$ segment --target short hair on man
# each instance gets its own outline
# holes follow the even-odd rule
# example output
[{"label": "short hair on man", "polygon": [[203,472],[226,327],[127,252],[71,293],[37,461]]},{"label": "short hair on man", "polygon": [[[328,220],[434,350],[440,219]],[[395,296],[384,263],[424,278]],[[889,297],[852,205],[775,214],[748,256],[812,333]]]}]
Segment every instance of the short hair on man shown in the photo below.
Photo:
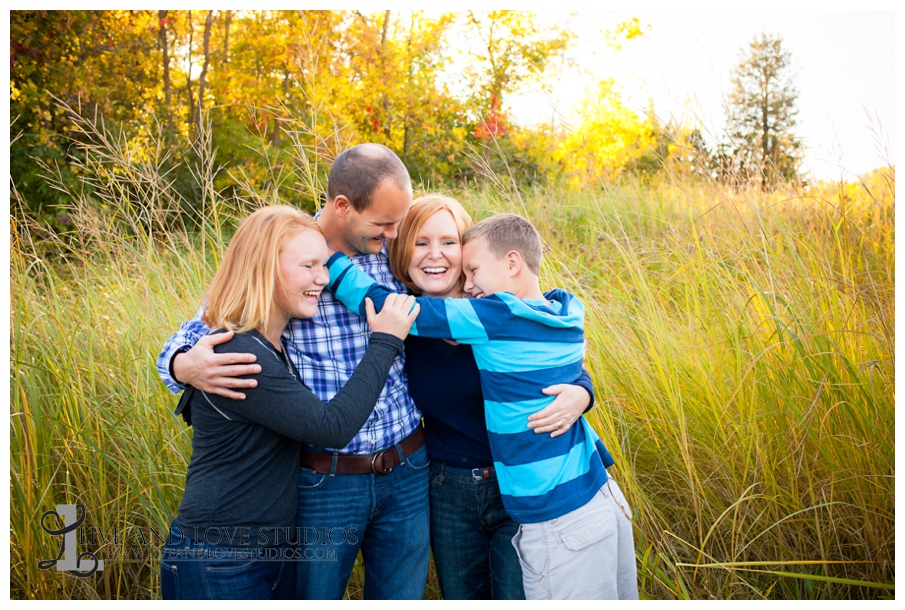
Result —
[{"label": "short hair on man", "polygon": [[332,164],[329,175],[327,193],[328,201],[333,201],[339,195],[345,196],[357,212],[362,212],[372,205],[374,193],[385,180],[390,179],[400,188],[410,188],[411,182],[408,171],[397,155],[386,146],[372,143],[363,143],[350,148],[341,153]]},{"label": "short hair on man", "polygon": [[508,252],[514,250],[520,253],[524,262],[532,273],[538,276],[542,257],[543,245],[539,234],[533,225],[523,217],[513,214],[500,214],[481,221],[472,226],[466,233],[463,240],[463,245],[478,238],[484,238],[491,253],[498,258],[505,256]]}]

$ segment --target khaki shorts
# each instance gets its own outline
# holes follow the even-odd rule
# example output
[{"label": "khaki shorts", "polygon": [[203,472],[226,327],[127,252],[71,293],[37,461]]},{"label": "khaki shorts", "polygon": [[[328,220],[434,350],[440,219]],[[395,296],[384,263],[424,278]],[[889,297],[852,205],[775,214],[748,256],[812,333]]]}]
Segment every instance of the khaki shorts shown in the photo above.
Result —
[{"label": "khaki shorts", "polygon": [[522,524],[512,541],[520,560],[526,599],[638,599],[636,568],[630,510],[623,494],[614,480],[610,479],[587,504],[558,518],[538,523]]}]

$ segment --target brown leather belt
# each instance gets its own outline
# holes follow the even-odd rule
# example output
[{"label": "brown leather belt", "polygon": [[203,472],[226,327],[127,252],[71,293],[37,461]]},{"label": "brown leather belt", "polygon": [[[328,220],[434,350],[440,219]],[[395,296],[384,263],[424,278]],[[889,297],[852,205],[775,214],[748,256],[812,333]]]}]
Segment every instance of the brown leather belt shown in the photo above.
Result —
[{"label": "brown leather belt", "polygon": [[336,468],[334,472],[338,474],[388,474],[396,466],[400,464],[399,452],[396,447],[401,449],[403,456],[409,456],[424,445],[424,435],[423,428],[419,426],[413,433],[399,443],[387,449],[373,454],[359,455],[346,455],[330,453],[320,453],[303,449],[300,460],[300,466],[312,469],[316,472],[330,475],[335,456],[336,460]]}]

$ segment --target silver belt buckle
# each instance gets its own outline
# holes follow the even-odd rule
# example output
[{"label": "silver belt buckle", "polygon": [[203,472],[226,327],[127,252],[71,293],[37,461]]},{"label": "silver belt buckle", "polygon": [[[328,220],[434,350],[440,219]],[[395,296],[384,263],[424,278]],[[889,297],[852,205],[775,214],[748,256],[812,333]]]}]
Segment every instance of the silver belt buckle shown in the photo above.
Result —
[{"label": "silver belt buckle", "polygon": [[376,460],[381,456],[387,453],[390,450],[385,450],[374,454],[371,461],[371,467],[372,473],[378,475],[382,475],[387,474],[391,472],[393,468],[386,469],[379,472],[376,468]]}]

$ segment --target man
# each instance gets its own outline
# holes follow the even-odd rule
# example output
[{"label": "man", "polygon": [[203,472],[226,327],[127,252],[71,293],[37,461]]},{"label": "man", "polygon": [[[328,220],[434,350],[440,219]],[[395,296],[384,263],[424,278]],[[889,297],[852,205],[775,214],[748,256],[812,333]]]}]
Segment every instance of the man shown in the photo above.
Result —
[{"label": "man", "polygon": [[[301,599],[342,599],[359,548],[365,559],[364,599],[422,599],[429,563],[428,463],[418,411],[408,395],[402,355],[394,363],[375,410],[353,441],[343,448],[306,448],[301,461],[297,523],[300,534],[300,559],[297,563],[298,595]],[[381,283],[405,292],[405,287],[392,276],[385,252],[385,239],[396,237],[396,226],[405,216],[413,199],[410,178],[402,162],[389,148],[375,144],[361,144],[345,151],[334,161],[329,175],[326,205],[317,220],[328,243]],[[349,378],[368,347],[368,324],[324,292],[318,303],[318,315],[310,319],[293,319],[284,334],[287,351],[307,386],[322,400],[330,400]],[[168,341],[157,363],[162,378],[172,391],[180,391],[183,384],[234,398],[244,398],[241,389],[256,382],[235,377],[259,372],[252,355],[215,354],[211,348],[230,334],[205,337],[208,330],[197,316]]]}]

